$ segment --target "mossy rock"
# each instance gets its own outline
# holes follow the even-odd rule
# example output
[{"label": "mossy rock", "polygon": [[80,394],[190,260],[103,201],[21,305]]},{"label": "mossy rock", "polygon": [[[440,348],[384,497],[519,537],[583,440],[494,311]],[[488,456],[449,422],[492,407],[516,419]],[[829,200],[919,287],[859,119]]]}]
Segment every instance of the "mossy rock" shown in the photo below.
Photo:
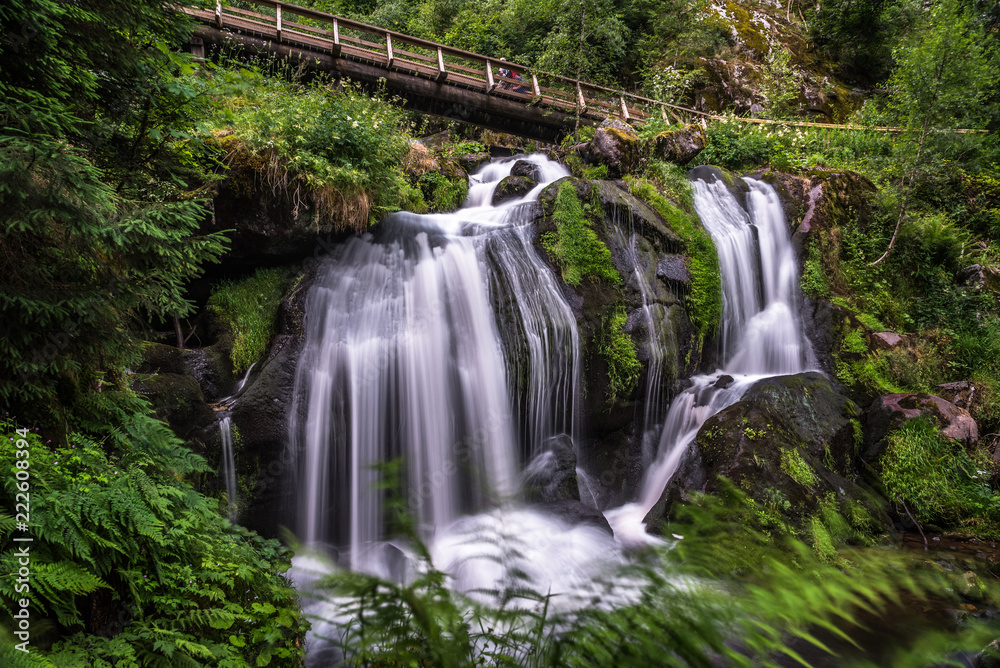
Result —
[{"label": "mossy rock", "polygon": [[521,176],[510,175],[501,180],[497,185],[494,191],[492,199],[492,205],[497,206],[513,199],[524,197],[537,185],[537,182],[527,177]]},{"label": "mossy rock", "polygon": [[756,382],[742,397],[742,402],[757,402],[766,404],[776,410],[782,417],[782,422],[794,433],[796,440],[813,457],[824,461],[838,474],[847,477],[853,474],[855,467],[856,436],[853,421],[860,417],[860,410],[852,400],[838,393],[828,378],[819,372],[808,372],[800,374],[775,377]]},{"label": "mossy rock", "polygon": [[548,185],[539,195],[538,200],[543,218],[552,216],[559,185],[568,179],[575,189],[580,200],[584,202],[596,201],[600,204],[607,219],[637,230],[652,246],[657,253],[665,254],[676,254],[682,252],[685,244],[683,238],[667,225],[666,221],[650,206],[621,187],[618,182],[604,181],[592,181],[570,177],[565,177]]},{"label": "mossy rock", "polygon": [[619,178],[626,174],[631,173],[638,165],[641,154],[641,143],[635,129],[623,122],[616,119],[610,121],[606,121],[597,129],[593,138],[587,148],[589,162],[606,166],[610,177]]},{"label": "mossy rock", "polygon": [[142,361],[135,371],[141,374],[159,374],[163,373],[176,374],[184,374],[188,372],[184,362],[184,350],[173,346],[147,341],[143,342]]},{"label": "mossy rock", "polygon": [[705,422],[696,439],[696,447],[704,468],[705,492],[720,492],[720,477],[725,477],[745,492],[753,502],[795,530],[806,530],[825,504],[834,503],[843,515],[850,515],[863,508],[867,526],[857,526],[855,539],[868,540],[884,537],[896,539],[885,501],[873,492],[854,482],[855,408],[846,398],[836,394],[819,373],[764,380],[747,392],[749,397],[723,410]]},{"label": "mossy rock", "polygon": [[193,376],[186,374],[163,373],[154,375],[138,376],[133,383],[133,390],[149,399],[158,418],[166,422],[180,439],[187,440],[215,420],[214,413],[207,405],[199,383]]},{"label": "mossy rock", "polygon": [[653,140],[653,147],[655,155],[668,162],[680,165],[686,165],[698,155],[706,146],[706,136],[704,130],[700,125],[690,124],[680,129],[665,131],[657,135]]}]

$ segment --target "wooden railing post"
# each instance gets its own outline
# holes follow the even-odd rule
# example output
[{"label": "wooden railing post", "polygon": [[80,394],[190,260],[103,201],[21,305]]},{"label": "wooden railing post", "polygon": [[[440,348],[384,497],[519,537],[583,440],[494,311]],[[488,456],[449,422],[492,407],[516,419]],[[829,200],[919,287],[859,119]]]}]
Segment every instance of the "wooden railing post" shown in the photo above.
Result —
[{"label": "wooden railing post", "polygon": [[333,49],[332,49],[334,56],[339,56],[341,51],[341,47],[339,29],[339,24],[338,19],[334,18],[333,21]]},{"label": "wooden railing post", "polygon": [[541,91],[537,77],[533,72],[532,77],[532,83],[534,96],[537,98],[541,98]]},{"label": "wooden railing post", "polygon": [[276,5],[276,38],[279,43],[282,41],[282,7],[280,3]]},{"label": "wooden railing post", "polygon": [[446,80],[448,75],[444,64],[442,48],[438,46],[437,50],[438,72],[436,79],[438,82],[442,82]]},{"label": "wooden railing post", "polygon": [[488,58],[486,61],[487,87],[487,92],[491,94],[494,90],[496,85],[494,79],[492,71],[492,66],[491,62]]},{"label": "wooden railing post", "polygon": [[216,27],[220,29],[222,28],[222,13],[221,0],[217,0],[215,11],[215,17]]},{"label": "wooden railing post", "polygon": [[630,117],[624,96],[620,96],[620,102],[622,114],[624,121],[628,122],[630,119]]},{"label": "wooden railing post", "polygon": [[577,96],[577,103],[581,114],[586,111],[586,102],[582,92],[582,90],[579,80],[576,84]]},{"label": "wooden railing post", "polygon": [[390,70],[392,68],[394,61],[392,42],[391,34],[387,32],[386,35],[387,62],[387,66]]}]

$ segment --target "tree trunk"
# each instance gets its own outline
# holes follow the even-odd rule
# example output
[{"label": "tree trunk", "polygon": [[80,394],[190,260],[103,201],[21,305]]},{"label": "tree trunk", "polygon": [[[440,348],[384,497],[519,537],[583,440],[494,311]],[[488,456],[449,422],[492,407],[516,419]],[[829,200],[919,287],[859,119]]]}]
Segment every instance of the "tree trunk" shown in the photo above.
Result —
[{"label": "tree trunk", "polygon": [[179,318],[176,310],[173,315],[173,320],[176,338],[177,340],[177,347],[183,350],[185,341],[183,335]]}]

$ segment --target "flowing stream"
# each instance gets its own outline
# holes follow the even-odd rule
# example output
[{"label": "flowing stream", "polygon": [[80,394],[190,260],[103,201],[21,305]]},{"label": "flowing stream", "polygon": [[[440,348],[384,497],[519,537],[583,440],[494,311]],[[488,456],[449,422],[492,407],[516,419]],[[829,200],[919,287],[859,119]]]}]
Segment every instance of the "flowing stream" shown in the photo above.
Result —
[{"label": "flowing stream", "polygon": [[[718,247],[723,286],[720,370],[697,378],[665,409],[660,385],[665,335],[656,325],[661,319],[639,266],[635,238],[616,226],[612,232],[633,263],[647,321],[649,362],[643,427],[650,466],[633,503],[605,512],[616,537],[586,525],[573,525],[516,504],[518,474],[545,453],[553,437],[580,438],[581,345],[574,315],[551,272],[533,248],[531,226],[540,189],[568,173],[542,156],[529,156],[540,184],[525,196],[491,206],[496,184],[512,170],[513,159],[487,164],[471,178],[467,203],[455,214],[392,214],[374,233],[350,239],[325,263],[306,305],[306,343],[297,369],[290,439],[298,460],[298,534],[308,547],[337,555],[338,565],[394,578],[406,577],[414,562],[408,546],[394,541],[384,523],[388,493],[378,483],[386,474],[397,475],[404,503],[439,567],[452,575],[454,586],[466,591],[495,589],[507,575],[485,536],[516,536],[521,552],[518,567],[539,591],[565,594],[565,606],[584,600],[588,586],[607,565],[625,562],[622,545],[647,541],[643,519],[660,499],[705,420],[736,401],[757,379],[807,370],[809,350],[796,315],[796,267],[784,217],[772,187],[747,178],[746,210],[715,176],[693,182],[697,212]],[[302,589],[330,566],[306,554],[296,557],[294,576]],[[337,606],[320,600],[310,611],[332,621],[314,625],[317,634],[336,634]],[[317,666],[330,659],[317,650],[310,661]],[[580,473],[580,492],[587,497],[585,477]]]}]

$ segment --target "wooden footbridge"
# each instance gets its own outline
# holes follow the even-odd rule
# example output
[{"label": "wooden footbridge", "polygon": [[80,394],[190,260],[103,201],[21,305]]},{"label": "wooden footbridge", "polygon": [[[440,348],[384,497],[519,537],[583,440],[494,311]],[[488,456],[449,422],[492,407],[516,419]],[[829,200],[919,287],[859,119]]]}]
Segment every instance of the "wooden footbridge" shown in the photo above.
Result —
[{"label": "wooden footbridge", "polygon": [[[820,128],[872,130],[898,132],[900,128],[865,128],[857,126],[723,117],[570,78],[555,75],[311,9],[274,0],[235,0],[233,5],[216,4],[214,9],[184,8],[199,24],[191,40],[192,52],[204,56],[204,44],[234,47],[257,54],[272,54],[299,60],[310,68],[331,72],[334,76],[377,86],[384,80],[387,91],[406,100],[406,108],[540,141],[555,142],[577,124],[594,125],[612,116],[638,126],[655,117],[684,123],[723,120]],[[501,66],[513,75],[501,76]],[[979,130],[954,130],[958,132],[984,132]]]},{"label": "wooden footbridge", "polygon": [[[240,6],[216,5],[214,9],[184,8],[199,24],[192,40],[192,50],[203,55],[204,44],[236,46],[257,53],[268,53],[300,60],[313,68],[331,72],[336,76],[374,85],[383,79],[388,92],[405,99],[407,108],[541,141],[555,141],[574,128],[578,114],[583,125],[594,125],[611,116],[636,125],[655,115],[672,121],[691,122],[699,118],[711,118],[708,114],[577,80],[547,73],[303,7],[270,0],[237,0]],[[521,81],[500,75],[501,67],[521,77]]]}]

